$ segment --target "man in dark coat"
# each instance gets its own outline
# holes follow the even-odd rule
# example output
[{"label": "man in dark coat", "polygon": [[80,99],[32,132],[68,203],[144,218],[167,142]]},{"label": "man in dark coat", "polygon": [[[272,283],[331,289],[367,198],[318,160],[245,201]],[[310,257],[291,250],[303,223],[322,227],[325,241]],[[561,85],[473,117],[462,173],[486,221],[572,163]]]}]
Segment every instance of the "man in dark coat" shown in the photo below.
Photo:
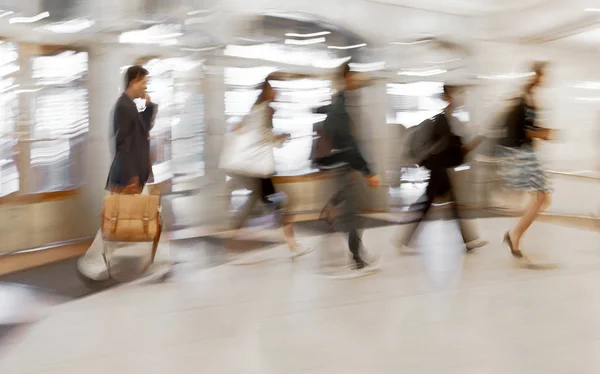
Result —
[{"label": "man in dark coat", "polygon": [[[150,154],[150,132],[156,112],[156,105],[152,103],[146,92],[148,71],[140,65],[129,67],[125,75],[125,91],[118,99],[114,109],[113,116],[114,157],[107,180],[106,189],[110,191],[121,193],[141,193],[152,173]],[[146,108],[140,114],[134,100],[139,98],[146,98]]]},{"label": "man in dark coat", "polygon": [[344,202],[344,210],[336,219],[337,223],[335,226],[340,228],[349,235],[348,245],[353,257],[352,270],[376,270],[372,267],[368,268],[368,264],[361,254],[361,236],[359,229],[358,208],[354,194],[353,178],[350,173],[351,169],[358,171],[366,178],[369,185],[373,188],[379,188],[381,183],[380,177],[372,172],[368,164],[363,157],[351,131],[350,118],[346,105],[345,90],[351,91],[360,88],[360,83],[355,74],[351,73],[348,64],[344,64],[340,71],[340,77],[343,81],[344,89],[339,91],[332,99],[331,105],[321,108],[318,112],[327,113],[327,117],[323,125],[321,144],[317,144],[317,151],[315,155],[315,162],[321,169],[334,168],[342,164],[347,166],[343,174],[343,183],[339,190],[332,198],[324,210],[328,210]]}]

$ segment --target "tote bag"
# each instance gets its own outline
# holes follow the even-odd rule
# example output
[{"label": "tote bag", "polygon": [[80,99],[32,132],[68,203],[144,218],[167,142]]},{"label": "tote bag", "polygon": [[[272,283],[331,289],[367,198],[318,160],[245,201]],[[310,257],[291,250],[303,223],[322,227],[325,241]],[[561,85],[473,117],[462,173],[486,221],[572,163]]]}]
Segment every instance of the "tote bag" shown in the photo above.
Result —
[{"label": "tote bag", "polygon": [[238,130],[230,132],[225,135],[223,148],[219,163],[219,168],[234,175],[263,178],[272,176],[275,172],[275,163],[273,151],[274,145],[271,138],[268,133],[270,131],[265,124],[267,117],[268,104],[264,103],[253,107],[251,111],[242,122],[241,126]]}]

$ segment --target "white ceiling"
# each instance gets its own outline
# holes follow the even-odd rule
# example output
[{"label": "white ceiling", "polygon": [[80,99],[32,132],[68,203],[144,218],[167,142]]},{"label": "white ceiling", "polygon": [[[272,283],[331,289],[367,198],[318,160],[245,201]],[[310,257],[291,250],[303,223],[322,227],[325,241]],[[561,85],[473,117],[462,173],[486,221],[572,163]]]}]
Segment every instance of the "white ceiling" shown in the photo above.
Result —
[{"label": "white ceiling", "polygon": [[367,0],[370,2],[384,3],[394,5],[421,9],[435,11],[457,15],[470,16],[485,15],[503,12],[510,12],[535,7],[551,2],[553,0]]},{"label": "white ceiling", "polygon": [[555,44],[558,45],[562,44],[567,45],[577,45],[583,47],[596,47],[600,46],[600,24],[597,28],[590,30],[558,40]]}]

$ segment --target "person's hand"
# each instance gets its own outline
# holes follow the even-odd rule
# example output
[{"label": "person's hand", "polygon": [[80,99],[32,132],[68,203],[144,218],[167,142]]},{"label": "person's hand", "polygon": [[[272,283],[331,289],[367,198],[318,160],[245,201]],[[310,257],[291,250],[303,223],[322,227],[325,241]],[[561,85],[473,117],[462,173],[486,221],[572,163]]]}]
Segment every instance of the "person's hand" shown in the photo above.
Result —
[{"label": "person's hand", "polygon": [[139,188],[139,177],[135,177],[130,180],[128,185],[123,189],[123,193],[126,194],[136,194],[140,193]]},{"label": "person's hand", "polygon": [[146,92],[144,92],[142,96],[143,100],[144,99],[146,103],[146,105],[150,103],[151,101],[150,95]]},{"label": "person's hand", "polygon": [[368,183],[371,188],[379,188],[381,185],[381,179],[379,175],[370,175],[366,177]]},{"label": "person's hand", "polygon": [[559,132],[556,130],[552,129],[548,129],[547,131],[546,138],[545,140],[552,141],[557,140],[559,136]]}]

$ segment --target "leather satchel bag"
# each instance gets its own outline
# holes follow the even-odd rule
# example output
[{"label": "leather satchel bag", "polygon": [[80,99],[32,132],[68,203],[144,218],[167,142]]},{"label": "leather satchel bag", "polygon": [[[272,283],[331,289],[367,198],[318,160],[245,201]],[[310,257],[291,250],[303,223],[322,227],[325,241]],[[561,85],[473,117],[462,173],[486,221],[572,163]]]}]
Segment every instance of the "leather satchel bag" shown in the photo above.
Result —
[{"label": "leather satchel bag", "polygon": [[160,200],[160,196],[154,195],[140,195],[112,194],[105,197],[102,218],[101,228],[104,240],[110,242],[153,242],[153,248],[152,258],[154,258],[162,230],[162,222]]}]

